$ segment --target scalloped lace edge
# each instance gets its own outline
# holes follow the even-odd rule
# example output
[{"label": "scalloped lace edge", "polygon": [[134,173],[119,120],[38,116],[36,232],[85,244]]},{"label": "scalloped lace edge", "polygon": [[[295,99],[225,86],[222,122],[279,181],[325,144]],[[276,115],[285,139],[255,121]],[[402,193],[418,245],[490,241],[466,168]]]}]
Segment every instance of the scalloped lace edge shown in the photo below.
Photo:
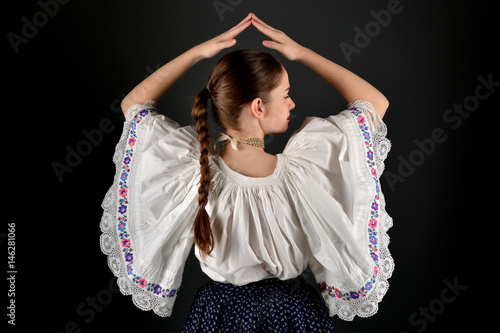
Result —
[{"label": "scalloped lace edge", "polygon": [[320,291],[330,311],[330,316],[337,316],[341,319],[347,321],[352,321],[356,315],[365,318],[374,315],[378,310],[378,305],[382,300],[389,287],[388,279],[392,276],[395,265],[388,248],[390,239],[387,233],[393,224],[393,220],[388,214],[385,208],[385,198],[381,190],[380,179],[385,167],[384,162],[391,147],[390,141],[386,138],[387,132],[387,127],[380,117],[376,114],[371,103],[359,100],[355,102],[347,105],[348,109],[353,107],[362,109],[366,114],[373,144],[374,158],[377,170],[377,178],[379,182],[380,190],[379,227],[379,263],[377,281],[366,296],[355,299],[344,300],[333,296],[329,294],[328,290]]},{"label": "scalloped lace edge", "polygon": [[116,168],[114,180],[112,185],[106,194],[101,206],[104,211],[100,223],[100,229],[102,233],[100,237],[100,246],[101,250],[107,257],[108,265],[114,275],[118,278],[117,283],[122,294],[125,295],[131,295],[133,303],[140,309],[144,311],[153,310],[154,313],[161,317],[167,317],[171,315],[177,295],[165,298],[157,295],[150,291],[146,291],[132,282],[128,276],[126,269],[127,265],[123,256],[117,231],[116,226],[118,206],[117,199],[118,187],[118,180],[122,171],[120,163],[125,153],[128,135],[131,129],[132,120],[136,113],[145,108],[156,107],[156,101],[149,101],[142,105],[137,104],[130,107],[126,113],[126,119],[121,137],[115,149],[113,160]]}]

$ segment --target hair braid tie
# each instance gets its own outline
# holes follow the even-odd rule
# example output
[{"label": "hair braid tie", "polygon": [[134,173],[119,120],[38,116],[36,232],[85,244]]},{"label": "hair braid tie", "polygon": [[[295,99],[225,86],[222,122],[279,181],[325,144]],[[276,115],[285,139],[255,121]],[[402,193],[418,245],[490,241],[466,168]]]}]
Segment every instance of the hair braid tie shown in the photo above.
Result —
[{"label": "hair braid tie", "polygon": [[203,88],[201,92],[201,94],[204,100],[206,100],[211,99],[211,95],[210,91],[206,88]]}]

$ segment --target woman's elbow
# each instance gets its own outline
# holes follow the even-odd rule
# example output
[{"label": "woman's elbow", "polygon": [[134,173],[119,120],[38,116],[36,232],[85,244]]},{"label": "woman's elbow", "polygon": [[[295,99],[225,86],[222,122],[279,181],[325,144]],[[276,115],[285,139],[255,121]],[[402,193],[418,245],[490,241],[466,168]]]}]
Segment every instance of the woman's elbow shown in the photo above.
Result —
[{"label": "woman's elbow", "polygon": [[128,110],[132,105],[127,98],[126,96],[121,102],[120,106],[123,113],[123,114],[127,115],[126,114]]},{"label": "woman's elbow", "polygon": [[384,96],[382,96],[382,97],[377,103],[374,107],[375,108],[375,112],[380,118],[381,119],[383,118],[390,104],[388,99]]}]

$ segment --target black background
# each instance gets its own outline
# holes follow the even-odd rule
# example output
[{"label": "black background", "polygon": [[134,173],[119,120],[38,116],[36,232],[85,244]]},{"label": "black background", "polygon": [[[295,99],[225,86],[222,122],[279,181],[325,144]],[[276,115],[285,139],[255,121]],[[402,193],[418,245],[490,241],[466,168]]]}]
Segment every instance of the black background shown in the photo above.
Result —
[{"label": "black background", "polygon": [[[493,136],[498,131],[497,106],[500,87],[480,88],[480,94],[490,94],[462,118],[460,124],[443,118],[452,106],[474,101],[480,77],[500,83],[500,74],[494,66],[498,59],[498,30],[492,4],[485,1],[449,1],[401,0],[389,23],[371,32],[370,41],[347,59],[340,47],[342,42],[355,46],[356,26],[363,30],[374,18],[370,11],[386,10],[389,1],[252,1],[248,0],[106,1],[73,0],[64,2],[32,1],[6,2],[4,36],[7,73],[3,98],[3,172],[6,183],[0,234],[3,271],[8,272],[7,224],[15,224],[15,298],[7,296],[11,284],[3,281],[1,321],[7,322],[9,300],[16,299],[16,326],[8,325],[9,330],[29,329],[35,332],[120,332],[132,330],[143,332],[180,332],[196,290],[209,279],[202,273],[193,254],[187,262],[182,287],[170,319],[136,309],[130,297],[116,293],[114,279],[99,246],[100,205],[114,174],[113,155],[123,122],[118,101],[152,71],[189,48],[232,27],[251,12],[304,45],[362,76],[385,94],[391,104],[385,119],[393,146],[386,163],[386,174],[382,181],[389,214],[394,218],[390,248],[397,266],[377,316],[346,322],[333,318],[336,332],[443,332],[459,326],[481,332],[488,319],[484,312],[490,299],[497,292],[494,253],[482,245],[496,239],[496,157],[499,149]],[[284,65],[290,75],[291,95],[296,104],[288,133],[268,138],[269,152],[280,153],[290,135],[307,115],[323,117],[340,112],[346,105],[340,96],[310,70],[271,51]],[[194,94],[205,86],[210,70],[223,53],[196,65],[163,97],[158,109],[183,125],[191,125],[190,110]],[[239,36],[236,48],[264,49],[260,42],[267,38],[251,27]],[[73,161],[71,172],[56,172],[54,165],[65,165],[69,149],[87,149],[81,159]],[[444,140],[423,151],[415,141],[429,142],[436,127],[442,130]],[[468,287],[448,303],[441,302],[442,295],[453,296],[445,281]],[[102,125],[106,129],[101,138],[89,146],[85,133],[95,133]],[[14,46],[8,37],[28,35],[22,44]],[[219,2],[229,5],[222,13],[213,6]],[[38,24],[35,30],[24,27],[28,22]]]}]

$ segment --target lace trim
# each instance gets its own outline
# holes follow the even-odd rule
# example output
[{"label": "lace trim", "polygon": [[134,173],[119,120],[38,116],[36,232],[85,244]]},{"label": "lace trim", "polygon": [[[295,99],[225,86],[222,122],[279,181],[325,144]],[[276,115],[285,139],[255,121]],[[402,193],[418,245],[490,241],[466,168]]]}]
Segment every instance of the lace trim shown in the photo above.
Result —
[{"label": "lace trim", "polygon": [[368,122],[369,130],[371,134],[373,144],[375,163],[377,166],[378,176],[380,177],[385,169],[385,164],[384,162],[391,148],[391,142],[386,138],[387,132],[387,127],[375,110],[372,104],[366,101],[358,100],[353,103],[348,104],[348,110],[354,109],[352,108],[363,110]]},{"label": "lace trim", "polygon": [[133,160],[134,150],[137,138],[136,131],[136,126],[146,115],[157,112],[154,108],[156,102],[150,101],[142,105],[133,105],[126,113],[126,120],[123,132],[114,154],[113,160],[116,165],[116,172],[113,184],[107,193],[102,203],[103,213],[100,224],[101,231],[100,242],[101,251],[108,257],[108,265],[113,273],[118,278],[117,283],[123,295],[132,295],[133,303],[142,310],[152,310],[161,317],[166,317],[171,315],[176,297],[180,288],[174,289],[159,285],[138,276],[134,270],[133,264],[134,260],[133,243],[127,231],[127,227],[129,210],[127,181]]},{"label": "lace trim", "polygon": [[145,109],[152,109],[152,108],[156,109],[157,105],[157,102],[153,100],[149,100],[143,104],[135,104],[130,107],[129,108],[125,114],[125,117],[127,121],[132,121],[136,114],[141,111]]},{"label": "lace trim", "polygon": [[385,201],[380,186],[380,177],[384,168],[384,162],[390,148],[390,141],[385,138],[387,131],[385,124],[375,112],[373,106],[369,103],[362,100],[348,105],[350,114],[363,138],[367,170],[375,190],[375,196],[369,204],[370,217],[365,227],[367,237],[369,241],[368,250],[373,260],[373,274],[366,283],[358,289],[352,290],[343,290],[329,285],[325,282],[318,283],[326,303],[330,310],[330,316],[338,315],[342,320],[351,321],[355,316],[368,317],[378,312],[378,305],[387,291],[389,286],[388,280],[392,275],[394,268],[394,262],[388,249],[389,239],[387,232],[392,225],[392,219],[385,210]]}]

